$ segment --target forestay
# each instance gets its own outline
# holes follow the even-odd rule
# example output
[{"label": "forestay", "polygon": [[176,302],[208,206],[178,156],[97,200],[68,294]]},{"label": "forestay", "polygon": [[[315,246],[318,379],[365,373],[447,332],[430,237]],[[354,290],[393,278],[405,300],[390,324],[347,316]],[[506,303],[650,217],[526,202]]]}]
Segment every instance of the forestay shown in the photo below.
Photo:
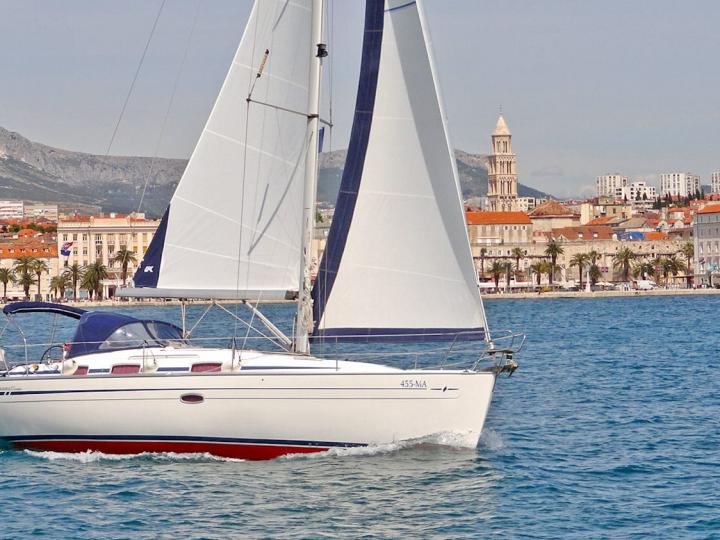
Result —
[{"label": "forestay", "polygon": [[369,0],[367,4],[361,73],[351,141],[334,218],[314,291],[314,338],[359,339],[367,337],[396,339],[479,338],[485,337],[485,319],[465,225],[456,166],[447,135],[442,104],[439,97],[424,16],[419,3],[402,0]]},{"label": "forestay", "polygon": [[159,229],[134,279],[135,287],[156,289],[129,291],[134,296],[190,296],[212,298],[275,296],[298,290],[304,165],[308,145],[307,116],[309,60],[313,50],[310,37],[311,0],[263,0],[255,3],[242,39],[219,95]]}]

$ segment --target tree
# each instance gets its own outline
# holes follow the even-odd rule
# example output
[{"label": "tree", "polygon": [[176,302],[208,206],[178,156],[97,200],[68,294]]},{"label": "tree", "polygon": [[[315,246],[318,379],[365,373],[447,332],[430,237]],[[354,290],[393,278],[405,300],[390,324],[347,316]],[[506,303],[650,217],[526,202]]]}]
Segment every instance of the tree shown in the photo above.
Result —
[{"label": "tree", "polygon": [[639,277],[642,279],[647,279],[655,274],[655,269],[654,265],[650,262],[640,262],[633,267],[632,273],[635,278]]},{"label": "tree", "polygon": [[504,270],[504,266],[502,262],[495,260],[489,269],[489,273],[491,274],[494,280],[496,293],[499,288],[499,282],[500,276]]},{"label": "tree", "polygon": [[33,276],[34,272],[36,258],[29,256],[21,256],[16,259],[14,263],[14,272],[18,277],[17,282],[23,287],[25,298],[29,298],[29,290],[31,286],[35,284],[36,280]]},{"label": "tree", "polygon": [[623,279],[624,281],[628,281],[629,277],[631,264],[637,257],[635,253],[630,248],[624,247],[613,256],[613,267],[622,271]]},{"label": "tree", "polygon": [[107,267],[100,261],[96,261],[87,267],[84,273],[82,281],[82,287],[89,291],[91,299],[93,298],[93,294],[100,300],[102,300],[102,281],[108,277]]},{"label": "tree", "polygon": [[507,261],[502,264],[505,273],[506,279],[506,291],[509,291],[510,289],[511,276],[513,267],[512,263],[509,261]]},{"label": "tree", "polygon": [[77,288],[78,282],[82,279],[84,272],[83,268],[77,263],[75,263],[67,268],[66,268],[65,272],[69,277],[72,283],[73,293],[73,299],[77,301]]},{"label": "tree", "polygon": [[33,271],[37,277],[37,285],[38,289],[37,291],[38,297],[41,293],[41,278],[43,273],[49,272],[49,268],[47,262],[42,259],[35,259],[33,266]]},{"label": "tree", "polygon": [[687,270],[686,271],[687,287],[690,288],[691,284],[692,277],[691,270],[691,262],[694,256],[694,244],[691,242],[686,242],[681,248],[680,252],[686,257],[687,262],[686,266]]},{"label": "tree", "polygon": [[125,287],[126,283],[128,266],[130,263],[135,264],[137,261],[136,257],[133,251],[126,249],[119,249],[116,253],[112,260],[113,263],[117,263],[121,265],[122,271],[121,276],[122,282],[122,286]]},{"label": "tree", "polygon": [[56,293],[56,298],[64,298],[65,294],[65,290],[72,284],[71,279],[67,272],[66,272],[52,278],[50,283],[50,287],[52,291]]},{"label": "tree", "polygon": [[555,271],[557,264],[556,266],[557,257],[563,254],[564,250],[560,244],[554,239],[550,239],[547,244],[545,251],[545,255],[551,258],[551,269],[549,273],[549,282],[551,286],[553,283],[553,275]]},{"label": "tree", "polygon": [[8,283],[15,283],[16,279],[14,270],[11,268],[0,268],[0,281],[3,285],[3,301],[7,301],[7,287]]},{"label": "tree", "polygon": [[677,258],[677,256],[673,254],[667,258],[668,268],[669,272],[676,278],[679,272],[687,272],[687,267],[683,261]]},{"label": "tree", "polygon": [[670,264],[667,258],[659,256],[655,258],[652,262],[653,266],[662,273],[664,280],[664,284],[667,285],[669,273],[670,273]]},{"label": "tree", "polygon": [[487,252],[487,249],[483,247],[483,248],[480,249],[480,255],[481,273],[481,277],[485,278],[484,277],[484,268],[485,256]]},{"label": "tree", "polygon": [[35,284],[36,281],[34,277],[31,273],[24,272],[20,274],[20,278],[16,282],[23,287],[24,293],[25,298],[29,298],[29,291],[31,286]]},{"label": "tree", "polygon": [[602,276],[602,273],[597,265],[593,264],[592,264],[589,269],[589,273],[590,281],[592,286],[596,285]]},{"label": "tree", "polygon": [[546,272],[544,265],[545,261],[539,261],[539,262],[531,264],[529,268],[532,273],[536,276],[537,283],[538,287],[541,283],[542,274]]},{"label": "tree", "polygon": [[525,255],[525,251],[519,247],[515,247],[511,252],[511,256],[515,258],[516,263],[515,267],[516,271],[520,272],[521,270],[520,265],[520,261]]},{"label": "tree", "polygon": [[579,273],[579,287],[582,291],[583,287],[583,270],[585,266],[589,263],[590,259],[587,253],[578,253],[571,258],[570,262],[570,266],[577,266]]}]

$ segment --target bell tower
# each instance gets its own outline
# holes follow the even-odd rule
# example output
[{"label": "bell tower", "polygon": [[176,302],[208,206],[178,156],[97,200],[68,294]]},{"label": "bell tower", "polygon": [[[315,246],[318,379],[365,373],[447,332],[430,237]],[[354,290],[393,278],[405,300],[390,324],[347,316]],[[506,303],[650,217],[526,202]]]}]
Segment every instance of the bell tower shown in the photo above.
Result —
[{"label": "bell tower", "polygon": [[512,136],[501,112],[492,135],[492,153],[488,158],[488,187],[487,194],[489,201],[489,210],[494,211],[512,211],[517,210],[517,189],[516,156],[512,151],[511,140]]}]

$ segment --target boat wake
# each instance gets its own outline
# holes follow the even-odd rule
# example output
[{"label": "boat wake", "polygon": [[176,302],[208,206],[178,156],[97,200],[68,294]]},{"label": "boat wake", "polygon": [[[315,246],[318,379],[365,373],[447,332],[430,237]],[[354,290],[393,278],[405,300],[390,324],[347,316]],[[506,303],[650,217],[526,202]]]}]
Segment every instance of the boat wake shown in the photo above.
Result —
[{"label": "boat wake", "polygon": [[42,451],[24,450],[23,453],[32,457],[50,461],[63,460],[74,461],[82,463],[91,463],[105,461],[117,461],[140,460],[164,462],[173,461],[208,462],[208,461],[231,462],[243,462],[246,460],[218,456],[208,453],[178,453],[166,452],[160,453],[146,452],[135,454],[107,454],[102,452],[90,451],[75,453],[69,453],[50,451]]},{"label": "boat wake", "polygon": [[477,445],[474,436],[469,432],[444,432],[422,437],[389,443],[373,444],[361,447],[339,448],[332,448],[326,451],[314,453],[302,453],[290,454],[277,458],[285,460],[306,459],[322,459],[330,457],[342,457],[371,456],[396,453],[402,451],[411,449],[448,447],[452,449],[475,449]]},{"label": "boat wake", "polygon": [[500,450],[505,447],[504,441],[500,433],[493,430],[487,429],[482,432],[480,439],[479,446],[483,447],[491,451],[496,451]]}]

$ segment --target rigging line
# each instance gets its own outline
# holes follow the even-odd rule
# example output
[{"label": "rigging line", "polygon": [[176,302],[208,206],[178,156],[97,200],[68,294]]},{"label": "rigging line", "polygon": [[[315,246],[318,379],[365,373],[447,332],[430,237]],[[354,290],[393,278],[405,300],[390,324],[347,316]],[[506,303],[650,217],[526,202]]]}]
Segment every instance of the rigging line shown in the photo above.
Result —
[{"label": "rigging line", "polygon": [[136,212],[139,212],[142,206],[148,185],[152,174],[159,150],[166,128],[169,117],[179,85],[180,80],[188,57],[190,48],[196,29],[200,5],[200,0],[197,0],[191,28],[181,61],[172,89],[170,97],[153,154],[148,172],[146,176],[142,192]]},{"label": "rigging line", "polygon": [[158,22],[166,2],[166,0],[162,0],[160,5],[144,48],[138,65],[133,78],[113,131],[112,135],[105,154],[106,158],[109,154],[113,143],[117,134],[118,129],[123,117],[136,83],[153,36],[157,27]]}]

